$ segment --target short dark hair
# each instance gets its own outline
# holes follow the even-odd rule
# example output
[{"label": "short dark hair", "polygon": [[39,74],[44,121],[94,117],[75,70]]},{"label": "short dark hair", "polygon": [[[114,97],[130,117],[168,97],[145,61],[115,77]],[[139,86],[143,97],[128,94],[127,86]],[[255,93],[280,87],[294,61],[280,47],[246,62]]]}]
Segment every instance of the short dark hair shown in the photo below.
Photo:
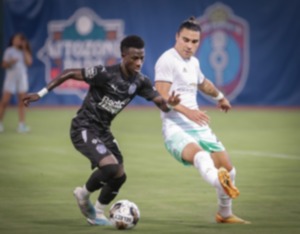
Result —
[{"label": "short dark hair", "polygon": [[183,28],[189,29],[190,30],[201,32],[201,28],[199,24],[199,23],[194,16],[191,16],[190,18],[182,22],[179,27],[177,33],[181,32]]},{"label": "short dark hair", "polygon": [[144,48],[145,44],[142,38],[136,35],[131,35],[126,37],[121,41],[120,50],[121,48],[121,52],[125,52],[123,51],[129,48],[135,48],[140,49]]}]

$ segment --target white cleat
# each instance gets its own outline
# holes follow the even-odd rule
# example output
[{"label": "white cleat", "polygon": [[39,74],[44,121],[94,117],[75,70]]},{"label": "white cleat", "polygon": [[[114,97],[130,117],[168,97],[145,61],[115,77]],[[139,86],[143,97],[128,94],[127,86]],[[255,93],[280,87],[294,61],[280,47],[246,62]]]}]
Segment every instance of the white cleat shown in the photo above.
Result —
[{"label": "white cleat", "polygon": [[93,206],[88,197],[86,197],[82,196],[82,188],[77,186],[73,192],[75,199],[76,197],[77,203],[80,209],[82,214],[87,218],[90,219],[94,219],[96,218],[96,214],[94,206]]}]

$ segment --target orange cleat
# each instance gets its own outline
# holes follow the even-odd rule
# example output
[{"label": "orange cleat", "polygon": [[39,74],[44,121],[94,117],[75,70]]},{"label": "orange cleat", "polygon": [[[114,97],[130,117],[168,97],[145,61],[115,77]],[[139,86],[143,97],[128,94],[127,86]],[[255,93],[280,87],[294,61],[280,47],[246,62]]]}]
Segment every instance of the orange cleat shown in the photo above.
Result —
[{"label": "orange cleat", "polygon": [[218,171],[218,175],[219,181],[225,192],[228,196],[234,199],[234,198],[238,197],[240,193],[237,187],[233,185],[232,181],[231,181],[229,172],[224,168],[222,166]]},{"label": "orange cleat", "polygon": [[217,213],[215,218],[217,223],[221,223],[236,224],[251,224],[251,222],[244,220],[234,215],[232,215],[226,218],[224,218],[218,213]]}]

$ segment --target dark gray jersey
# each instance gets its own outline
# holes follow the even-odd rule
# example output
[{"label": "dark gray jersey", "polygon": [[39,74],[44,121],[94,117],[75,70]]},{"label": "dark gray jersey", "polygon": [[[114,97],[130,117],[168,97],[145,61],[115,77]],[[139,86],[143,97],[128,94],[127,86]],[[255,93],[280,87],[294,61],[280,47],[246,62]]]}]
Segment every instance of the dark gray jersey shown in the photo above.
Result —
[{"label": "dark gray jersey", "polygon": [[137,95],[141,96],[149,101],[152,100],[160,94],[153,88],[150,79],[140,73],[133,77],[126,79],[122,74],[120,64],[111,66],[98,66],[82,69],[82,74],[85,80],[90,86],[89,90],[85,99],[75,118],[77,127],[89,125],[95,123],[101,128],[109,128],[111,122],[118,113]]}]

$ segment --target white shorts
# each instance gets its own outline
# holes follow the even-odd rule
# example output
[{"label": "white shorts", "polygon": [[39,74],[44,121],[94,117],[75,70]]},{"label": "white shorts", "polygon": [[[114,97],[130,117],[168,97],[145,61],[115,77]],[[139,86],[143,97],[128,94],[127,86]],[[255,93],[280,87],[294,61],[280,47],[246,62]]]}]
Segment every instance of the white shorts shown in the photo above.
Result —
[{"label": "white shorts", "polygon": [[27,76],[24,75],[19,77],[14,76],[6,77],[5,81],[4,82],[3,91],[5,91],[13,94],[22,93],[26,93],[28,90],[28,80]]},{"label": "white shorts", "polygon": [[217,138],[210,128],[206,128],[202,130],[190,130],[182,131],[175,133],[169,137],[165,139],[165,146],[168,151],[174,158],[180,162],[185,165],[190,165],[190,163],[183,160],[181,155],[183,150],[185,146],[191,143],[195,143],[199,145],[204,150],[210,153],[213,152],[218,152],[225,151],[225,147],[223,145]]}]

